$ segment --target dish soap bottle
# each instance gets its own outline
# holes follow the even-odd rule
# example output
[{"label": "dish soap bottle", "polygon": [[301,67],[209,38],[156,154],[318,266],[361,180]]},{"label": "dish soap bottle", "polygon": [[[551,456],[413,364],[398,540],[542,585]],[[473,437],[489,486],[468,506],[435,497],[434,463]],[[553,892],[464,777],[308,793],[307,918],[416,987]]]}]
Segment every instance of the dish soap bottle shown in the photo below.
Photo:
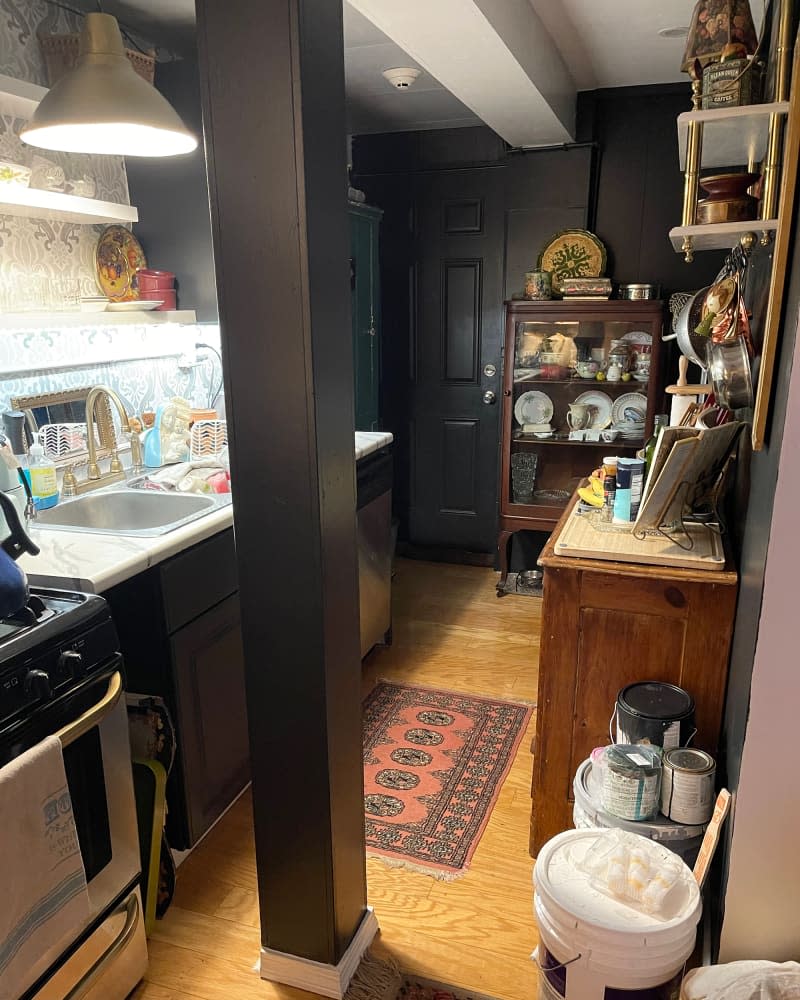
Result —
[{"label": "dish soap bottle", "polygon": [[40,510],[47,509],[56,505],[59,499],[58,483],[55,465],[45,454],[38,432],[36,438],[29,448],[29,461],[30,483],[35,509]]}]

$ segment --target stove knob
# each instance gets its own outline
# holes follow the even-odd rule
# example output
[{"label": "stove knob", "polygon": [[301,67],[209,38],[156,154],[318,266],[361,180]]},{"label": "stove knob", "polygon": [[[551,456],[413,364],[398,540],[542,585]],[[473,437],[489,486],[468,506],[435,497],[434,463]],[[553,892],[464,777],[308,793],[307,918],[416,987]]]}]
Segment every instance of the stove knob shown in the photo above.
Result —
[{"label": "stove knob", "polygon": [[42,701],[49,700],[52,696],[52,689],[50,683],[50,679],[47,673],[40,669],[32,669],[27,674],[24,681],[24,688],[26,693],[34,695],[38,700]]},{"label": "stove knob", "polygon": [[80,679],[84,675],[85,671],[81,653],[75,650],[65,650],[60,655],[58,659],[58,670],[60,675],[76,679]]}]

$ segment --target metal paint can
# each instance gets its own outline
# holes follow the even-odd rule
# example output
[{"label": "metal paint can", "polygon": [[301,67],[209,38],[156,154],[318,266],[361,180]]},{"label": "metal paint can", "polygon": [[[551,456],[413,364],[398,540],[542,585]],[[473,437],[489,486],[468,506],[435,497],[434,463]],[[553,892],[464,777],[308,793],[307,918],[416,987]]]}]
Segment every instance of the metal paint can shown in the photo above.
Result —
[{"label": "metal paint can", "polygon": [[645,820],[657,814],[660,798],[661,759],[657,749],[645,746],[610,746],[605,748],[600,764],[601,805],[604,810],[620,818],[634,821]]},{"label": "metal paint can", "polygon": [[707,752],[693,748],[675,748],[665,752],[662,763],[661,812],[675,822],[696,825],[708,823],[712,815],[715,801],[715,761]]},{"label": "metal paint can", "polygon": [[619,692],[616,704],[616,744],[649,744],[669,749],[685,746],[690,742],[696,730],[694,720],[695,702],[689,693],[675,685],[659,682],[644,682],[628,685]]}]

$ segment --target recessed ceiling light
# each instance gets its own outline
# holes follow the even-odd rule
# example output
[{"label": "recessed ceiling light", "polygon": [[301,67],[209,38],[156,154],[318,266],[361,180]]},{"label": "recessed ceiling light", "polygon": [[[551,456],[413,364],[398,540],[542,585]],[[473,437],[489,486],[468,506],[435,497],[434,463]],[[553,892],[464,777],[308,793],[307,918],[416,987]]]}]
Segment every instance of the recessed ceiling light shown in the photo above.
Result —
[{"label": "recessed ceiling light", "polygon": [[675,27],[671,27],[663,28],[658,30],[658,35],[664,38],[676,38],[687,37],[689,30],[689,26],[677,26]]}]

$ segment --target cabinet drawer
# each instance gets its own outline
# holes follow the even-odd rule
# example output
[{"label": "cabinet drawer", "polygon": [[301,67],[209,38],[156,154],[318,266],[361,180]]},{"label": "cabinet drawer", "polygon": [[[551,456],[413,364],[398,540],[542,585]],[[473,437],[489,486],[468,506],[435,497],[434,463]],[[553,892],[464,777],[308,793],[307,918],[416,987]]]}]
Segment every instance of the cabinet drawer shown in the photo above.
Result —
[{"label": "cabinet drawer", "polygon": [[168,561],[161,568],[161,582],[167,631],[171,634],[236,591],[238,586],[233,529],[228,529]]}]

